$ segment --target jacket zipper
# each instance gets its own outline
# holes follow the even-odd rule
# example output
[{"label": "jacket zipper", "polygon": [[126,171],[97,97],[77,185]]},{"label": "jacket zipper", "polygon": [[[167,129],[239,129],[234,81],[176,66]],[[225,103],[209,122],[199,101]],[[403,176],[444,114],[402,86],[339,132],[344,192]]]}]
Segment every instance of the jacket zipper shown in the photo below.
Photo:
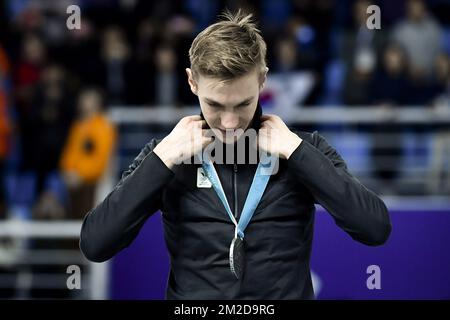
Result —
[{"label": "jacket zipper", "polygon": [[237,189],[237,164],[232,164],[234,165],[233,172],[233,183],[234,201],[234,212],[235,218],[238,218],[238,214]]}]

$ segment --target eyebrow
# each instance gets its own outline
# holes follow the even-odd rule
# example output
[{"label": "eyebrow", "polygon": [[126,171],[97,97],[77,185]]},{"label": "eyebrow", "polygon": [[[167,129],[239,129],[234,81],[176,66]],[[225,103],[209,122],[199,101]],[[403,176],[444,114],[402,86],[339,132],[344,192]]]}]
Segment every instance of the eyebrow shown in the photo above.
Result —
[{"label": "eyebrow", "polygon": [[[224,107],[224,105],[212,99],[208,98],[204,98],[205,101],[209,104],[218,105],[216,106]],[[255,98],[253,97],[249,97],[244,100],[243,100],[235,105],[235,107],[245,104],[249,103]]]}]

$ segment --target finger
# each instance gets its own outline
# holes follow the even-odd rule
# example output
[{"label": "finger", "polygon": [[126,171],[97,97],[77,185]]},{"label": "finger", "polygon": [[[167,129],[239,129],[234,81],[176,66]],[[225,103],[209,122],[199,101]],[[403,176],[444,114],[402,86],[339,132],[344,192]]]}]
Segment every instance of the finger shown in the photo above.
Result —
[{"label": "finger", "polygon": [[262,114],[260,118],[262,121],[273,120],[274,115],[270,114]]},{"label": "finger", "polygon": [[211,136],[204,136],[202,137],[203,141],[202,139],[203,142],[208,141],[206,142],[211,142],[215,139]]},{"label": "finger", "polygon": [[207,124],[205,120],[194,120],[196,121],[192,121],[188,124],[188,128],[190,128],[194,130],[201,130],[207,128]]},{"label": "finger", "polygon": [[205,129],[205,128],[200,129],[202,130],[202,135],[206,137],[206,136],[211,137],[215,136],[214,131],[212,129],[208,128]]},{"label": "finger", "polygon": [[272,119],[268,119],[270,120],[267,120],[261,123],[261,128],[265,128],[267,129],[274,128],[275,126],[274,121],[273,123]]},{"label": "finger", "polygon": [[187,116],[182,119],[183,120],[187,121],[185,122],[190,122],[195,121],[202,120],[201,116],[199,115],[190,115],[192,116]]},{"label": "finger", "polygon": [[203,128],[202,127],[202,121],[200,120],[194,120],[196,121],[191,121],[189,124],[192,128],[197,129]]},{"label": "finger", "polygon": [[261,125],[264,124],[268,125],[272,127],[273,124],[274,126],[276,122],[275,121],[276,117],[273,115],[263,115],[265,116],[261,117]]},{"label": "finger", "polygon": [[267,115],[263,115],[266,117],[262,118],[265,121],[276,123],[283,122],[283,120],[277,115],[273,114],[269,114]]},{"label": "finger", "polygon": [[204,120],[188,120],[187,126],[188,128],[196,130],[197,129],[203,129],[206,125],[206,121]]},{"label": "finger", "polygon": [[210,144],[213,143],[214,139],[211,137],[203,137],[202,140],[203,138],[202,143],[202,148],[204,148]]},{"label": "finger", "polygon": [[268,131],[269,128],[265,127],[266,128],[260,128],[258,133],[258,137],[259,136],[267,137],[269,133],[269,129]]},{"label": "finger", "polygon": [[198,127],[203,129],[207,127],[207,124],[205,120],[199,120],[194,122],[198,125]]}]

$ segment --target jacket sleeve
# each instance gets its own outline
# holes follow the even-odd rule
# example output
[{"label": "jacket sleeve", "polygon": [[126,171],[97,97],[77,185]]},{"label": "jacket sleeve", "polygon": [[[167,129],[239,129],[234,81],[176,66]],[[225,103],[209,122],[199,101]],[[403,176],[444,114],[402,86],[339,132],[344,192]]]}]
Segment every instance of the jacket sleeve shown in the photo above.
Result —
[{"label": "jacket sleeve", "polygon": [[322,205],[333,217],[337,225],[350,235],[354,239],[367,245],[381,245],[387,241],[391,231],[391,224],[388,211],[383,201],[373,192],[364,187],[355,177],[350,174],[344,161],[334,148],[329,145],[325,139],[316,132],[311,134],[311,143],[304,139],[297,149],[293,152],[288,161],[289,168],[294,174],[310,191],[318,204]]},{"label": "jacket sleeve", "polygon": [[154,138],[150,143],[145,146],[130,166],[128,170],[124,172],[120,181],[101,203],[87,213],[83,221],[80,236],[80,248],[87,259],[96,262],[102,262],[109,259],[132,242],[147,219],[161,207],[162,192],[166,184],[171,180],[173,173],[152,150],[157,145]]}]

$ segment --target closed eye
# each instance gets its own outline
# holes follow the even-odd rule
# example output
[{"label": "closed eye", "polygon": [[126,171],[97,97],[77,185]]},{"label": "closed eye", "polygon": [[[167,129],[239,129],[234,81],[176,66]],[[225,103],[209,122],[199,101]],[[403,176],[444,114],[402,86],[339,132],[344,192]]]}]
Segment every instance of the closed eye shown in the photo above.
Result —
[{"label": "closed eye", "polygon": [[[211,99],[207,98],[203,101],[211,107],[215,108],[224,107],[223,105]],[[248,106],[249,105],[250,105],[253,100],[253,97],[249,98],[248,98],[242,101],[239,104],[235,105],[235,108],[239,108]]]},{"label": "closed eye", "polygon": [[[217,108],[222,107],[222,105],[215,103],[206,103],[211,107]],[[250,103],[244,103],[237,105],[236,108],[246,107],[250,105]]]}]

